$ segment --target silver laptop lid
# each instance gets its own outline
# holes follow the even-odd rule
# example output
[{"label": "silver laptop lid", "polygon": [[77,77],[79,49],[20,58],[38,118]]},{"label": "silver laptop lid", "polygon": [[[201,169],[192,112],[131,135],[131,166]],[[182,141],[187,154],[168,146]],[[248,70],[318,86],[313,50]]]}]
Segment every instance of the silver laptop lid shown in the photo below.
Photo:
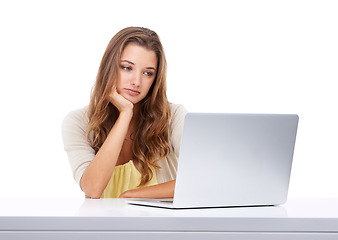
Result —
[{"label": "silver laptop lid", "polygon": [[286,201],[298,122],[298,116],[291,114],[223,114],[187,113],[185,120],[181,144],[174,200],[174,207],[202,207],[235,206],[270,205],[281,204]]}]

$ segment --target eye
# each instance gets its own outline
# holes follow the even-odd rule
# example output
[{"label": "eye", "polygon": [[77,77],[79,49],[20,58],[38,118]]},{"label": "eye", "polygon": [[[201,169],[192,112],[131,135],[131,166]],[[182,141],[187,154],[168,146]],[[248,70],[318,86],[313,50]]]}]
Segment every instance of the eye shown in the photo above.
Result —
[{"label": "eye", "polygon": [[150,77],[154,75],[152,72],[145,72],[145,76],[146,75]]},{"label": "eye", "polygon": [[132,70],[131,67],[125,66],[121,66],[121,69],[128,71]]}]

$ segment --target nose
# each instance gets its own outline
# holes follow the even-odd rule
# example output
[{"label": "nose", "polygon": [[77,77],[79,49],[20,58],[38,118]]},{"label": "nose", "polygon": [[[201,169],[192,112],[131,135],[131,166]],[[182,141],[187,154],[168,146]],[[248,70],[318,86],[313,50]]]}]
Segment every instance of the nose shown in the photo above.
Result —
[{"label": "nose", "polygon": [[132,85],[137,87],[140,86],[141,82],[142,74],[143,73],[135,72],[134,76],[132,76],[131,83]]}]

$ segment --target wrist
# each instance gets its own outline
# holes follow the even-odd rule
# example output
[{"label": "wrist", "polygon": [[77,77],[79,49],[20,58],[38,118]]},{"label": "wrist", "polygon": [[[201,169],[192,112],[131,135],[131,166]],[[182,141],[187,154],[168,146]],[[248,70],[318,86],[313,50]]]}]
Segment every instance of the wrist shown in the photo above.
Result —
[{"label": "wrist", "polygon": [[122,111],[119,113],[119,117],[125,118],[132,119],[133,115],[133,109],[130,109]]}]

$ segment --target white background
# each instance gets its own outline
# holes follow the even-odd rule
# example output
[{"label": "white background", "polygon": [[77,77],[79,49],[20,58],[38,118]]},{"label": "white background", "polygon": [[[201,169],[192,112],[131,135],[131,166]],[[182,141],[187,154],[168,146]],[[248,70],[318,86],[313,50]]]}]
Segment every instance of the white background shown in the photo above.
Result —
[{"label": "white background", "polygon": [[104,51],[109,41],[116,32],[127,26],[143,26],[155,30],[159,35],[165,48],[168,64],[168,97],[171,102],[184,104],[189,111],[222,112],[297,113],[300,119],[289,193],[289,198],[312,197],[338,197],[337,151],[338,123],[337,103],[338,55],[338,1],[259,0],[255,1],[186,1],[35,1],[0,1],[0,78],[1,82],[0,95],[1,156],[0,161],[0,197],[84,197],[73,178],[61,138],[61,123],[64,116],[70,111],[88,104],[91,89]]}]

